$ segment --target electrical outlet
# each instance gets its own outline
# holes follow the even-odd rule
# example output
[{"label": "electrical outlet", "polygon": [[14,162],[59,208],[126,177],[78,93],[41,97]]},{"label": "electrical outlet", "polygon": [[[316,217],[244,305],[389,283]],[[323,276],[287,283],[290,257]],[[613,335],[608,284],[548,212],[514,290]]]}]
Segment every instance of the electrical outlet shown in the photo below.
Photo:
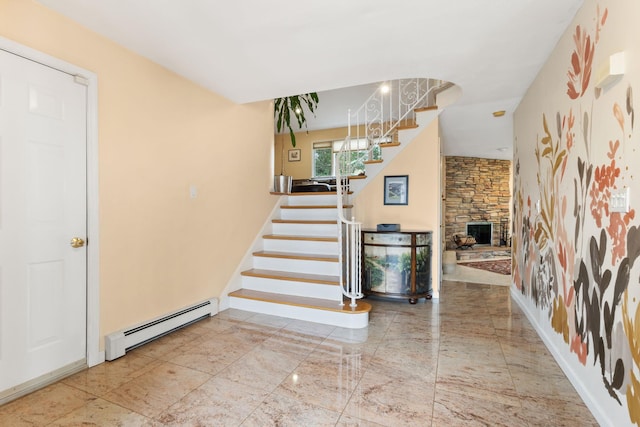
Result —
[{"label": "electrical outlet", "polygon": [[193,199],[197,198],[198,194],[198,191],[196,186],[194,185],[190,185],[189,190],[189,194],[191,199]]},{"label": "electrical outlet", "polygon": [[627,213],[630,209],[630,196],[629,187],[623,189],[614,191],[611,193],[610,202],[610,211],[613,212]]}]

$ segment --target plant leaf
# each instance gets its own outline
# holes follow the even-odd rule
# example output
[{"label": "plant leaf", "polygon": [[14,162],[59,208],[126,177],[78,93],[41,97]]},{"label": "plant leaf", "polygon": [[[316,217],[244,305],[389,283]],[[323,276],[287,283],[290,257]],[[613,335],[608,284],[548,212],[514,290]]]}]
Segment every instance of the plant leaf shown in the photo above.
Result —
[{"label": "plant leaf", "polygon": [[281,132],[285,127],[289,130],[292,146],[296,147],[296,142],[294,130],[292,124],[292,115],[295,116],[299,129],[307,128],[307,120],[304,111],[304,107],[308,108],[310,112],[314,113],[317,108],[319,98],[316,92],[279,98],[274,99],[274,116],[276,119],[276,131]]},{"label": "plant leaf", "polygon": [[294,130],[290,130],[290,136],[292,145],[295,149],[296,145],[296,140],[295,135],[293,131]]}]

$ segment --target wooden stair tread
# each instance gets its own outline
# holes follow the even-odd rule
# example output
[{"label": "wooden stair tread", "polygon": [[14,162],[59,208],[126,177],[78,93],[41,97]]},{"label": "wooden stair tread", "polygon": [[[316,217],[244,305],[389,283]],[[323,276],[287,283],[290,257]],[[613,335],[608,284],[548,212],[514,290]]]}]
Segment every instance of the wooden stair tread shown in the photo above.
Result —
[{"label": "wooden stair tread", "polygon": [[399,130],[412,129],[418,128],[418,124],[406,124],[402,125],[399,125],[395,128]]},{"label": "wooden stair tread", "polygon": [[[337,195],[336,191],[332,191],[312,192],[297,192],[287,193],[275,192],[271,191],[270,194],[273,195],[277,195],[298,196],[310,196]],[[353,192],[349,191],[349,195]]]},{"label": "wooden stair tread", "polygon": [[339,276],[321,275],[316,274],[300,273],[282,271],[259,269],[252,269],[241,272],[241,275],[246,276],[273,279],[311,283],[339,286]]},{"label": "wooden stair tread", "polygon": [[414,112],[422,112],[426,111],[437,110],[439,106],[435,105],[433,106],[422,107],[416,108],[415,107]]},{"label": "wooden stair tread", "polygon": [[270,194],[273,195],[277,195],[298,196],[313,196],[332,195],[336,196],[336,191],[308,192],[293,192],[289,193],[275,192],[271,191]]},{"label": "wooden stair tread", "polygon": [[287,252],[267,251],[260,251],[253,253],[254,256],[276,258],[317,261],[338,262],[338,256],[334,255],[316,254],[294,253]]},{"label": "wooden stair tread", "polygon": [[300,220],[278,219],[273,219],[271,223],[286,224],[293,224],[316,225],[336,225],[338,220]]},{"label": "wooden stair tread", "polygon": [[361,179],[365,179],[368,177],[365,175],[356,175],[352,176],[349,176],[349,180],[356,180]]},{"label": "wooden stair tread", "polygon": [[360,314],[370,312],[371,306],[369,303],[359,300],[356,307],[350,307],[349,301],[345,301],[342,306],[336,301],[315,298],[294,296],[243,289],[230,293],[228,297],[233,297],[250,299],[273,303],[323,310],[345,313],[346,314]]},{"label": "wooden stair tread", "polygon": [[[337,209],[337,205],[283,205],[279,207],[282,209]],[[343,208],[352,208],[352,205],[344,205]]]},{"label": "wooden stair tread", "polygon": [[313,196],[332,195],[336,196],[336,191],[319,191],[315,192],[294,192],[287,194],[290,196]]},{"label": "wooden stair tread", "polygon": [[385,160],[381,159],[376,159],[372,160],[366,160],[362,163],[367,164],[376,164],[381,163]]},{"label": "wooden stair tread", "polygon": [[312,236],[288,235],[269,234],[271,235],[265,235],[262,237],[266,239],[279,240],[294,240],[311,241],[334,242],[338,241],[337,237]]},{"label": "wooden stair tread", "polygon": [[392,142],[388,143],[382,143],[378,145],[382,148],[391,147],[395,147],[400,145],[402,143],[398,142]]},{"label": "wooden stair tread", "polygon": [[288,193],[289,196],[311,196],[336,195],[336,191],[319,191],[317,192],[302,192]]}]

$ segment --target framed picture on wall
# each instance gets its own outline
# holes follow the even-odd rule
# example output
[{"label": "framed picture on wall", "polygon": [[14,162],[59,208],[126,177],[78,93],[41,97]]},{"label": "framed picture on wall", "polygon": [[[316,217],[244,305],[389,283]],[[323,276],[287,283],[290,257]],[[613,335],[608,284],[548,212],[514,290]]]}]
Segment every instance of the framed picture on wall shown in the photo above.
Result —
[{"label": "framed picture on wall", "polygon": [[299,149],[290,149],[292,150],[288,150],[288,161],[291,162],[297,162],[301,160],[301,150]]},{"label": "framed picture on wall", "polygon": [[384,176],[384,205],[408,205],[408,175],[404,175],[400,176]]}]

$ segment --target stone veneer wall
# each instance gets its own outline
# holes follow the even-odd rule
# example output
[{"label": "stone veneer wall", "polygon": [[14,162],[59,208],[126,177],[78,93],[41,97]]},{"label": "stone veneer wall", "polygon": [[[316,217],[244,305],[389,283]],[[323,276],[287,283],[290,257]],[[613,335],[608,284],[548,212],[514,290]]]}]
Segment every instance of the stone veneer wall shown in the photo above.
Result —
[{"label": "stone veneer wall", "polygon": [[511,172],[511,161],[507,160],[449,156],[445,158],[445,210],[444,214],[445,230],[445,248],[450,249],[455,249],[455,245],[452,240],[452,236],[457,233],[465,234],[467,222],[474,222],[485,221],[493,223],[492,246],[500,246],[500,220],[506,220],[510,238],[510,210],[511,192],[510,188]]}]

